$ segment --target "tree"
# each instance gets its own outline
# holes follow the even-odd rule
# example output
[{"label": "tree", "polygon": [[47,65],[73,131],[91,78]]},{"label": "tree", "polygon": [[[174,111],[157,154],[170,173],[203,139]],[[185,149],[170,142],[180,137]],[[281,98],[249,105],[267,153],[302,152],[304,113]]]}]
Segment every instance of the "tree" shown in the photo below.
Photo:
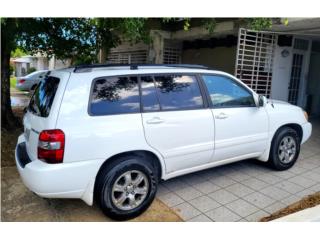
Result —
[{"label": "tree", "polygon": [[2,126],[7,129],[12,127],[18,125],[18,121],[14,116],[11,108],[10,93],[10,52],[14,49],[16,45],[14,41],[10,39],[15,39],[15,35],[17,34],[16,22],[12,19],[1,19],[1,103],[2,101],[1,110],[1,116]]},{"label": "tree", "polygon": [[147,22],[147,18],[97,18],[92,20],[95,27],[97,39],[96,40],[97,46],[96,44],[97,49],[102,51],[102,59],[100,59],[101,62],[105,62],[110,49],[117,46],[123,41],[127,41],[132,43],[136,43],[142,41],[147,43],[150,39],[149,38],[149,34]]},{"label": "tree", "polygon": [[71,59],[73,64],[96,62],[98,50],[102,48],[107,52],[118,44],[123,40],[136,41],[145,40],[147,35],[145,29],[145,25],[146,19],[140,18],[108,18],[104,19],[74,18],[1,18],[1,101],[2,99],[1,113],[2,127],[8,129],[16,127],[19,123],[13,114],[11,106],[10,95],[10,70],[9,66],[10,60],[10,53],[16,49],[17,47],[32,54],[40,53],[50,57],[54,55],[59,59]]},{"label": "tree", "polygon": [[26,52],[22,49],[18,47],[16,49],[11,52],[11,57],[16,58],[18,58],[29,54],[30,53]]},{"label": "tree", "polygon": [[8,129],[13,128],[19,124],[12,111],[10,97],[10,70],[9,65],[11,52],[18,47],[23,51],[27,51],[32,54],[37,53],[45,54],[49,57],[54,54],[59,58],[69,58],[73,59],[75,57],[80,58],[84,56],[96,56],[95,51],[95,42],[94,29],[89,19],[61,18],[6,18],[2,18],[1,21],[1,98],[2,101],[1,112],[2,127]]},{"label": "tree", "polygon": [[[1,113],[2,127],[9,129],[15,127],[18,123],[12,112],[10,98],[10,53],[18,48],[23,51],[33,54],[40,53],[44,54],[50,58],[53,54],[59,59],[71,59],[72,64],[76,64],[97,62],[98,51],[102,50],[102,57],[101,61],[104,62],[110,49],[120,44],[123,40],[132,42],[149,41],[149,27],[146,18],[96,18],[92,19],[86,18],[1,18],[1,98],[2,102]],[[251,19],[248,24],[257,29],[270,27],[272,20],[264,18],[262,19]],[[183,29],[187,31],[192,27],[191,18],[164,18],[158,20],[164,22],[183,21]],[[209,33],[213,33],[217,21],[213,18],[205,18],[200,20]]]}]

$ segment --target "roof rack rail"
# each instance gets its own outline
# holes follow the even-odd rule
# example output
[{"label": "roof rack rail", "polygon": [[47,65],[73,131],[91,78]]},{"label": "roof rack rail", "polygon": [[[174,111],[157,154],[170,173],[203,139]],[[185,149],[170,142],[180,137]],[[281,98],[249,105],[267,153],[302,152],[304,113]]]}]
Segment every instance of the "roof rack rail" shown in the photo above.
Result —
[{"label": "roof rack rail", "polygon": [[93,68],[98,68],[117,67],[130,67],[130,70],[136,70],[140,67],[163,67],[182,68],[189,68],[204,69],[208,69],[208,67],[203,65],[191,64],[86,64],[84,65],[78,65],[74,66],[74,72],[86,72],[92,69]]}]

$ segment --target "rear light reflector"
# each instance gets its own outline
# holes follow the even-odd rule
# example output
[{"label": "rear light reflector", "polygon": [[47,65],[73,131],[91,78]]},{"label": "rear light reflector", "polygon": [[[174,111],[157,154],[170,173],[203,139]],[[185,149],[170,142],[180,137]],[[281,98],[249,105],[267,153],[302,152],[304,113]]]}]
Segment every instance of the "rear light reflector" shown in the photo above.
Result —
[{"label": "rear light reflector", "polygon": [[21,84],[25,82],[27,80],[23,79],[20,79],[19,82]]},{"label": "rear light reflector", "polygon": [[55,130],[46,130],[42,131],[39,135],[38,150],[38,159],[44,160],[45,162],[50,163],[62,163],[63,161],[64,153],[65,139],[65,135],[63,131],[58,129],[53,129]]}]

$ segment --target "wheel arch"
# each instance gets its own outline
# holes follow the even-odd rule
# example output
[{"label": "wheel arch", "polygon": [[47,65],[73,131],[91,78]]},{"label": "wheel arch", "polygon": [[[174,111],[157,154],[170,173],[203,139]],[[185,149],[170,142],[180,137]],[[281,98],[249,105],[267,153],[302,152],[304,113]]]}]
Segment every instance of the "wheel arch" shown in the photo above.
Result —
[{"label": "wheel arch", "polygon": [[274,132],[272,139],[273,142],[274,136],[275,138],[277,132],[281,129],[285,127],[289,127],[295,130],[297,133],[299,137],[300,142],[301,142],[303,135],[303,130],[300,124],[296,123],[290,123],[282,125]]},{"label": "wheel arch", "polygon": [[126,156],[134,156],[132,155],[138,156],[149,157],[151,160],[153,165],[159,170],[158,174],[158,178],[161,179],[163,175],[164,171],[164,165],[157,155],[157,154],[148,150],[135,150],[131,151],[128,151],[116,154],[110,157],[104,161],[100,167],[98,173],[97,171],[96,178],[97,178],[103,169],[116,162],[118,158]]},{"label": "wheel arch", "polygon": [[302,126],[298,123],[286,123],[277,127],[275,131],[273,132],[271,137],[269,139],[268,146],[265,152],[259,157],[258,156],[258,160],[265,162],[267,162],[269,158],[270,151],[271,149],[272,143],[276,135],[279,130],[285,127],[289,127],[297,131],[299,138],[300,142],[301,142],[303,135],[303,131]]},{"label": "wheel arch", "polygon": [[92,203],[96,195],[96,181],[105,168],[114,164],[115,164],[120,157],[136,155],[136,156],[140,156],[147,157],[151,159],[152,163],[158,170],[158,180],[162,179],[165,172],[165,167],[164,163],[160,157],[155,153],[149,150],[131,150],[133,151],[128,151],[116,154],[110,157],[103,162],[99,168],[96,175],[93,180],[92,185],[90,189],[92,189],[91,195],[92,197],[90,202]]}]

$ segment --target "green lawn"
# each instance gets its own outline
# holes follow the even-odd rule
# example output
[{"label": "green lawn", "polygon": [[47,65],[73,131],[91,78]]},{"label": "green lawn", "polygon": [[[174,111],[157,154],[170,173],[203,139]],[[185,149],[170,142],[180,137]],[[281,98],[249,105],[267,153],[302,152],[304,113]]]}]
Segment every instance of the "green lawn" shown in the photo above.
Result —
[{"label": "green lawn", "polygon": [[16,86],[16,77],[10,77],[10,86],[11,88],[15,88]]}]

